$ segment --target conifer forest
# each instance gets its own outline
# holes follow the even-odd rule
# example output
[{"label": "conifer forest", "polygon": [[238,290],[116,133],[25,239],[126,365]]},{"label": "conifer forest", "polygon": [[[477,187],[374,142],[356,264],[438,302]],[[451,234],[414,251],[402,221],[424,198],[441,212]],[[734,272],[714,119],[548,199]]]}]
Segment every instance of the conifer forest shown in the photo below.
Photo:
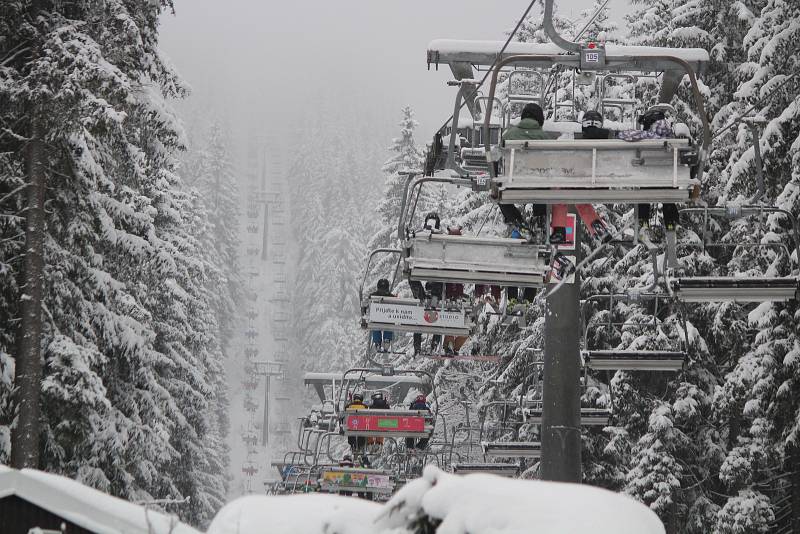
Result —
[{"label": "conifer forest", "polygon": [[[544,0],[504,2],[379,5],[357,0],[299,6],[236,0],[229,7],[175,0],[1,0],[0,5],[0,513],[4,468],[41,470],[172,517],[191,532],[218,534],[283,532],[380,533],[611,532],[683,534],[800,534],[800,17],[798,0]],[[584,527],[565,526],[583,514],[564,502],[603,502],[577,489],[558,500],[546,480],[600,488],[609,504],[586,505]],[[250,16],[259,34],[235,29]],[[188,33],[199,16],[211,30]],[[245,495],[261,495],[265,501],[237,504]],[[212,10],[231,10],[230,18],[213,19]]]}]

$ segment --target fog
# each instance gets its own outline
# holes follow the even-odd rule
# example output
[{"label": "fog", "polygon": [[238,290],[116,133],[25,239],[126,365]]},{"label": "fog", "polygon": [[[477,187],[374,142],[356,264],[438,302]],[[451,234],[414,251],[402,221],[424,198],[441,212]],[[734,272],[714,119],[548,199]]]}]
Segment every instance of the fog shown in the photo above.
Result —
[{"label": "fog", "polygon": [[[345,112],[388,141],[395,133],[401,107],[411,105],[421,124],[421,138],[427,139],[451,111],[455,91],[445,85],[450,71],[426,71],[426,45],[434,38],[503,39],[529,4],[529,0],[480,1],[476,0],[430,0],[382,1],[377,0],[297,1],[254,0],[176,0],[176,14],[163,17],[162,47],[193,90],[189,101],[179,106],[190,127],[197,114],[213,114],[224,119],[235,136],[245,135],[254,128],[285,129],[311,119],[322,123]],[[559,10],[574,19],[592,5],[592,0],[561,0]],[[621,20],[626,8],[626,0],[612,0],[613,18]]]}]

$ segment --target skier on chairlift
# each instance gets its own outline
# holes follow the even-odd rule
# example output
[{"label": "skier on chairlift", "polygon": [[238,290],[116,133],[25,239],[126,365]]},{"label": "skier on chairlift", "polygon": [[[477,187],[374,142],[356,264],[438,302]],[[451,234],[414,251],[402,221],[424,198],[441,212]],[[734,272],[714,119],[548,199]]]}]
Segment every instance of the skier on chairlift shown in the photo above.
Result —
[{"label": "skier on chairlift", "polygon": [[[528,103],[521,112],[521,119],[518,126],[510,126],[503,135],[503,140],[545,140],[549,139],[547,135],[542,129],[544,122],[544,114],[542,108],[534,103]],[[561,245],[570,241],[567,231],[569,224],[567,205],[563,204],[553,204],[552,209],[551,234],[549,240],[551,244]],[[605,226],[594,209],[590,204],[578,204],[576,210],[591,234],[603,238],[609,235]],[[541,211],[543,207],[539,206],[537,210]]]},{"label": "skier on chairlift", "polygon": [[[430,413],[431,411],[430,407],[424,394],[420,394],[409,404],[409,410],[416,411],[426,411]],[[406,449],[409,451],[416,449],[422,450],[426,448],[429,442],[428,438],[406,438]]]},{"label": "skier on chairlift", "polygon": [[[371,395],[371,402],[368,409],[376,409],[387,410],[391,409],[389,404],[385,397],[383,392],[377,391]],[[381,445],[384,443],[384,439],[381,437],[371,437],[367,439],[367,445]]]},{"label": "skier on chairlift", "polygon": [[[357,393],[352,396],[351,401],[345,406],[345,410],[359,410],[368,409],[364,402],[364,398],[362,394]],[[348,443],[354,453],[363,449],[366,444],[366,438],[364,437],[348,436]]]},{"label": "skier on chairlift", "polygon": [[[642,125],[642,130],[634,129],[617,132],[617,138],[630,142],[634,142],[649,139],[661,139],[675,137],[675,131],[672,122],[667,116],[662,106],[657,106],[646,111],[637,121]],[[662,209],[665,227],[668,232],[674,232],[678,221],[678,210],[676,205],[671,203],[664,203]],[[639,204],[638,207],[640,223],[644,226],[648,224],[651,212],[651,204]]]},{"label": "skier on chairlift", "polygon": [[[371,332],[371,337],[372,343],[378,352],[388,352],[393,338],[393,331],[385,331],[375,330]],[[395,296],[390,292],[390,283],[387,279],[383,278],[378,281],[376,290],[369,296],[374,296],[391,297]]]}]

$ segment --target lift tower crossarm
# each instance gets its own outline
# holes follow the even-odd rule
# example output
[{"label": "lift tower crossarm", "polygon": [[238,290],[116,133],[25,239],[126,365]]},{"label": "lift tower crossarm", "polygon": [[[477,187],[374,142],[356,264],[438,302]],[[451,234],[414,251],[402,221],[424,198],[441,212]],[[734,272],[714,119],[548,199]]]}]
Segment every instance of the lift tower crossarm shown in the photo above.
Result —
[{"label": "lift tower crossarm", "polygon": [[[557,64],[576,68],[580,67],[580,56],[576,54],[567,54],[554,43],[509,43],[502,55],[498,54],[504,43],[500,41],[437,39],[429,43],[427,52],[428,64],[441,65],[449,65],[456,79],[470,79],[475,78],[472,68],[483,70],[511,56],[537,56],[525,60],[523,66],[547,68]],[[614,70],[627,69],[656,72],[665,71],[683,71],[683,68],[670,61],[663,59],[665,55],[686,61],[698,75],[702,74],[709,59],[708,51],[698,48],[671,48],[606,44],[606,70]]]}]

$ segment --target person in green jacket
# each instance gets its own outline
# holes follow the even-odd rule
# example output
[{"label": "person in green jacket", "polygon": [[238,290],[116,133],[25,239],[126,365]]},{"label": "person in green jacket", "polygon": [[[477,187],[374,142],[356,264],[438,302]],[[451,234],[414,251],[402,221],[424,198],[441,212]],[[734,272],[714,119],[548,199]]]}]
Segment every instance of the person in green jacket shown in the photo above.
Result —
[{"label": "person in green jacket", "polygon": [[521,119],[518,125],[512,125],[503,133],[503,140],[534,140],[549,139],[542,129],[544,121],[544,116],[542,108],[538,105],[534,103],[529,103],[523,109],[521,113]]}]

